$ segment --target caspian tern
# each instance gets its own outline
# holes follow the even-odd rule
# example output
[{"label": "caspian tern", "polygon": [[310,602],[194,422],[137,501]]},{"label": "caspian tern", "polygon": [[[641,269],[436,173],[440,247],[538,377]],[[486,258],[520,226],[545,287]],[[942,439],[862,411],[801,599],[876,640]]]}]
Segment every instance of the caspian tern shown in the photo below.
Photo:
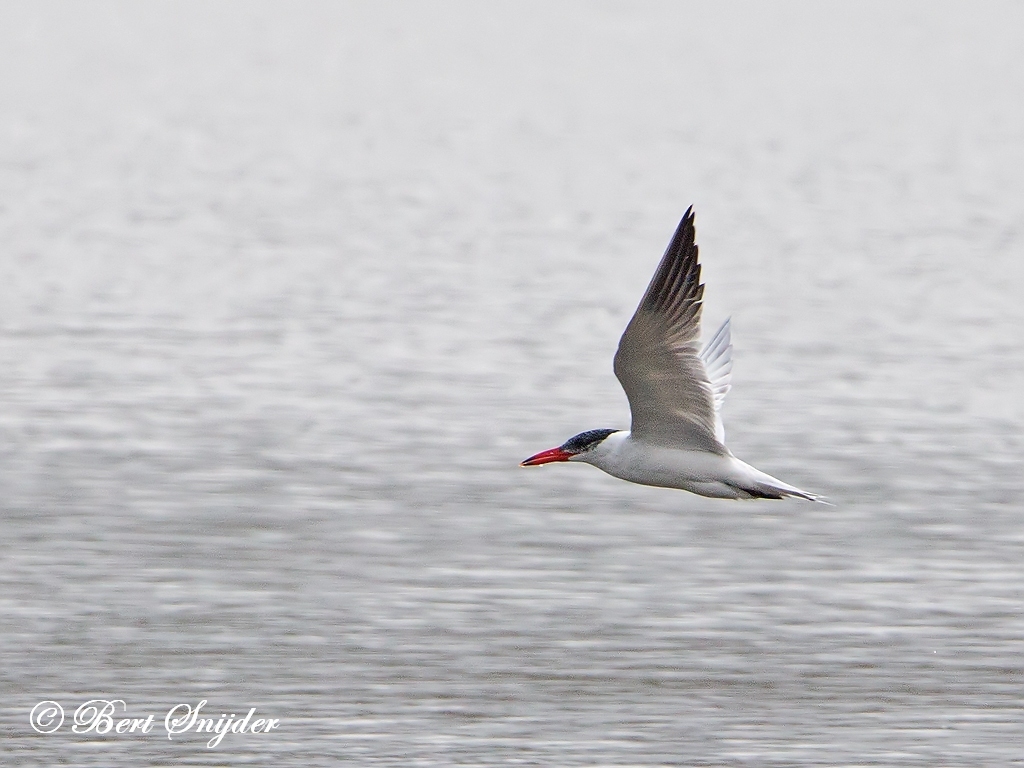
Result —
[{"label": "caspian tern", "polygon": [[568,461],[586,462],[618,478],[645,485],[682,489],[702,496],[731,499],[778,499],[792,497],[829,503],[822,498],[781,481],[737,459],[724,444],[724,429],[719,411],[731,387],[732,349],[729,318],[698,353],[703,292],[691,205],[683,217],[635,313],[622,335],[614,361],[614,371],[628,398],[632,417],[631,430],[595,429],[575,435],[560,446],[533,455],[521,463],[521,467]]}]

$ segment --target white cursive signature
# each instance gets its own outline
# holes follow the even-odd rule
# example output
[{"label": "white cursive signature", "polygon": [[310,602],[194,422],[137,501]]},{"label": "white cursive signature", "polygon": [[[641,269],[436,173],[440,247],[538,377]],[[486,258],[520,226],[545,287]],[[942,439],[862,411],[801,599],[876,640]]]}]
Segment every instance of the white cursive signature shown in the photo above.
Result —
[{"label": "white cursive signature", "polygon": [[[254,717],[257,709],[252,707],[244,717],[224,713],[218,718],[201,716],[201,711],[208,703],[204,698],[193,707],[189,704],[178,704],[169,710],[164,719],[164,725],[168,738],[191,731],[202,734],[212,734],[207,743],[208,748],[216,748],[228,733],[241,734],[267,733],[280,726],[280,719]],[[92,699],[81,704],[74,712],[72,731],[77,734],[113,734],[150,733],[154,725],[154,715],[142,718],[116,717],[127,712],[125,700]],[[64,721],[64,709],[57,701],[47,700],[34,705],[29,717],[32,728],[40,734],[52,733],[60,729]]]}]

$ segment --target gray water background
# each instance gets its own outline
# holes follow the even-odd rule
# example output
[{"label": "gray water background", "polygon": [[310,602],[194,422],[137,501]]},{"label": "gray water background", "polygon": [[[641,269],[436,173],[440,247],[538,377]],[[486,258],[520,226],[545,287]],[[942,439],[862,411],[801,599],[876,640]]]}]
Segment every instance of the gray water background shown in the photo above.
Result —
[{"label": "gray water background", "polygon": [[[3,765],[547,765],[805,765],[1007,766],[1024,763],[1024,348],[1024,7],[1017,3],[9,3],[0,4],[0,751]],[[618,337],[684,208],[695,203],[709,325],[733,316],[737,364],[724,418],[732,451],[762,469],[832,499],[836,505],[725,502],[626,484],[583,466],[518,469],[520,459],[587,428],[628,426],[628,409],[609,366]],[[194,733],[167,740],[161,718],[172,705],[206,700],[213,715],[250,709],[283,722],[270,735],[230,735],[213,751]],[[157,715],[150,735],[72,735],[73,708],[95,697],[125,700],[129,716]],[[51,736],[32,731],[28,712],[43,698],[61,702],[70,720]]]}]

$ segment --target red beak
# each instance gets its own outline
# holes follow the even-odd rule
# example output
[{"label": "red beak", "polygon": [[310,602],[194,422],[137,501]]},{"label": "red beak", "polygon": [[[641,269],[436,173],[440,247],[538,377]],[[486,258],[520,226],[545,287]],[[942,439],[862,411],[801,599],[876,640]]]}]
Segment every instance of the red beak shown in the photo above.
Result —
[{"label": "red beak", "polygon": [[536,454],[521,462],[520,466],[532,466],[555,462],[562,462],[567,461],[575,454],[565,451],[557,447]]}]

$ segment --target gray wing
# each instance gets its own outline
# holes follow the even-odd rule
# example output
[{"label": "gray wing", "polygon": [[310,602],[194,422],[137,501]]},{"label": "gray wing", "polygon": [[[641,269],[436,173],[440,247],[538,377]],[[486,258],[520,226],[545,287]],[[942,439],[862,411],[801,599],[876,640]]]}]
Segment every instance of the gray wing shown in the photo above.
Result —
[{"label": "gray wing", "polygon": [[673,447],[701,450],[724,455],[729,453],[716,437],[716,412],[715,393],[703,360],[698,353],[703,290],[691,207],[683,217],[634,315],[621,338],[614,362],[614,370],[629,400],[632,418],[632,434],[643,441]]},{"label": "gray wing", "polygon": [[731,332],[731,318],[727,318],[701,352],[699,356],[704,365],[713,392],[715,415],[715,435],[718,442],[724,444],[725,440],[724,426],[721,417],[721,406],[731,387],[732,355]]}]

